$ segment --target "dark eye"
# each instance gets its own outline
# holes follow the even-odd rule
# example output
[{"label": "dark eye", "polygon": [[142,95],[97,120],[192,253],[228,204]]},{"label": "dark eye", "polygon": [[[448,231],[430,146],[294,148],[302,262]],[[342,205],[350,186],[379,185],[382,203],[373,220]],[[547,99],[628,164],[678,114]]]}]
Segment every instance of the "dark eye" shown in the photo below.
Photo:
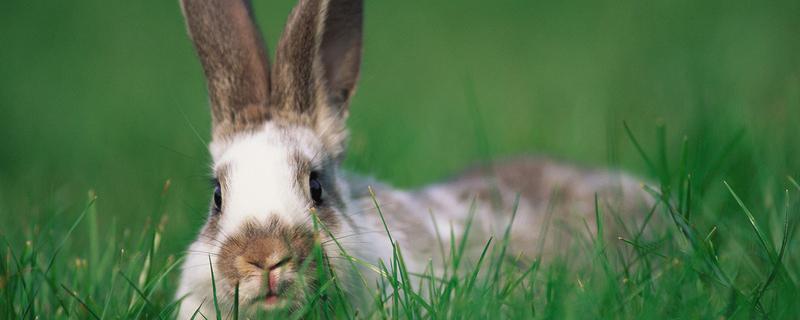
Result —
[{"label": "dark eye", "polygon": [[214,195],[213,193],[214,208],[216,211],[220,211],[222,206],[222,199],[221,188],[218,180],[215,179],[214,182]]},{"label": "dark eye", "polygon": [[309,179],[309,190],[311,197],[315,204],[315,205],[319,205],[322,201],[322,186],[318,178],[318,174],[315,172],[311,172]]}]

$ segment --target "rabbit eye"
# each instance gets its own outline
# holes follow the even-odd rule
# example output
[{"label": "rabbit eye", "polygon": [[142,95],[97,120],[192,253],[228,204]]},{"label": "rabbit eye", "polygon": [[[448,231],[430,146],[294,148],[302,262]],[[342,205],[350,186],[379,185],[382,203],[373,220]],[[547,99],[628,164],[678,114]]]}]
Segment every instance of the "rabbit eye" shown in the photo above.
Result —
[{"label": "rabbit eye", "polygon": [[321,204],[322,200],[322,186],[318,178],[318,174],[315,172],[311,172],[309,179],[309,191],[312,199],[316,205]]},{"label": "rabbit eye", "polygon": [[220,211],[222,206],[222,199],[221,188],[218,180],[214,180],[214,195],[213,193],[214,208],[216,211]]}]

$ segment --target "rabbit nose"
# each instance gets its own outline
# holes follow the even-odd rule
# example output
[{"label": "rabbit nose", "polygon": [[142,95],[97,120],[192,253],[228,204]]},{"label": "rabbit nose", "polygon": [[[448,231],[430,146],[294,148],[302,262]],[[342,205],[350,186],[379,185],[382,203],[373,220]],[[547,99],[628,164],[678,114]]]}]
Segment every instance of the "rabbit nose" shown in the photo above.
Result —
[{"label": "rabbit nose", "polygon": [[291,256],[287,256],[276,261],[272,259],[249,261],[248,263],[252,266],[256,267],[263,275],[266,283],[266,287],[268,290],[268,294],[272,295],[276,294],[278,289],[278,285],[280,281],[280,277],[281,271],[277,270],[291,261]]},{"label": "rabbit nose", "polygon": [[274,295],[277,293],[278,285],[280,281],[280,277],[281,273],[278,269],[279,268],[290,261],[292,259],[289,257],[287,257],[270,267],[266,276],[266,283],[269,294]]}]

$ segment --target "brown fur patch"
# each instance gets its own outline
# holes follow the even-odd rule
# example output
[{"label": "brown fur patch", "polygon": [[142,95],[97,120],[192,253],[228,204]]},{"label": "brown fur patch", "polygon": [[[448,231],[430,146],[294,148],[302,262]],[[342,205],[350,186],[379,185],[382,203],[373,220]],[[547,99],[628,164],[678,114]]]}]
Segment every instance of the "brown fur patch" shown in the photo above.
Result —
[{"label": "brown fur patch", "polygon": [[294,269],[298,268],[311,252],[314,237],[311,230],[301,226],[290,227],[282,225],[276,217],[265,224],[251,222],[243,226],[239,232],[228,237],[222,244],[218,261],[218,267],[222,276],[231,283],[236,283],[246,277],[254,275],[254,273],[263,272],[276,263],[288,258],[287,266]]},{"label": "brown fur patch", "polygon": [[[476,168],[454,180],[453,184],[461,189],[460,199],[468,202],[477,195],[479,200],[486,201],[487,195],[503,194],[500,206],[504,208],[511,208],[513,198],[507,195],[519,193],[522,201],[538,212],[522,212],[518,214],[539,215],[545,223],[544,216],[552,214],[549,223],[557,227],[550,229],[556,244],[566,244],[577,234],[583,234],[585,224],[595,233],[595,195],[597,195],[597,205],[604,219],[605,235],[610,243],[618,242],[617,236],[628,236],[626,227],[618,222],[621,217],[631,225],[639,224],[649,209],[650,201],[638,182],[629,176],[620,173],[592,170],[569,165],[544,158],[523,157],[515,159],[496,162],[488,166]],[[513,234],[516,243],[534,243],[541,240],[526,233]]]}]

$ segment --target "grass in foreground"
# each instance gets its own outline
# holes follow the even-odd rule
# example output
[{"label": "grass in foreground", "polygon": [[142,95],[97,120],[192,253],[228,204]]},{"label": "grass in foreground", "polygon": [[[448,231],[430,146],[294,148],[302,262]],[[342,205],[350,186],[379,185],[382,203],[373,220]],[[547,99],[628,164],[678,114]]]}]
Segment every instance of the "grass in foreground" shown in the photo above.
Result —
[{"label": "grass in foreground", "polygon": [[[312,301],[295,313],[281,315],[296,318],[477,318],[679,318],[698,319],[760,318],[791,319],[800,317],[796,302],[800,278],[799,257],[795,237],[800,186],[791,176],[779,198],[766,194],[773,204],[760,208],[768,211],[756,215],[737,192],[740,186],[723,182],[728,194],[726,201],[736,205],[738,217],[728,217],[737,224],[721,223],[705,227],[695,223],[712,205],[704,187],[689,168],[686,140],[676,168],[670,171],[665,143],[659,143],[658,153],[648,154],[628,129],[629,138],[660,186],[647,189],[658,201],[652,211],[643,215],[657,215],[671,222],[663,233],[647,235],[645,225],[625,225],[631,232],[620,237],[618,244],[604,242],[603,225],[614,213],[596,211],[598,235],[580,234],[573,249],[551,259],[517,256],[507,248],[512,222],[504,233],[490,240],[477,260],[465,258],[465,239],[458,240],[449,235],[441,235],[446,269],[443,274],[432,274],[431,267],[423,274],[413,274],[404,267],[402,248],[392,243],[395,259],[375,266],[386,278],[375,286],[374,309],[358,310],[344,296],[335,276],[320,268],[320,287],[309,295]],[[0,268],[0,318],[162,319],[175,318],[178,304],[172,299],[181,257],[158,250],[168,226],[166,217],[157,223],[150,221],[133,233],[115,225],[99,226],[93,193],[81,211],[55,214],[47,223],[4,235]],[[221,310],[223,314],[238,318],[237,304],[230,310]],[[634,253],[629,255],[616,254],[618,246]],[[665,135],[662,127],[658,135],[663,142]],[[319,247],[314,256],[323,260]],[[75,247],[74,242],[88,244]]]}]

